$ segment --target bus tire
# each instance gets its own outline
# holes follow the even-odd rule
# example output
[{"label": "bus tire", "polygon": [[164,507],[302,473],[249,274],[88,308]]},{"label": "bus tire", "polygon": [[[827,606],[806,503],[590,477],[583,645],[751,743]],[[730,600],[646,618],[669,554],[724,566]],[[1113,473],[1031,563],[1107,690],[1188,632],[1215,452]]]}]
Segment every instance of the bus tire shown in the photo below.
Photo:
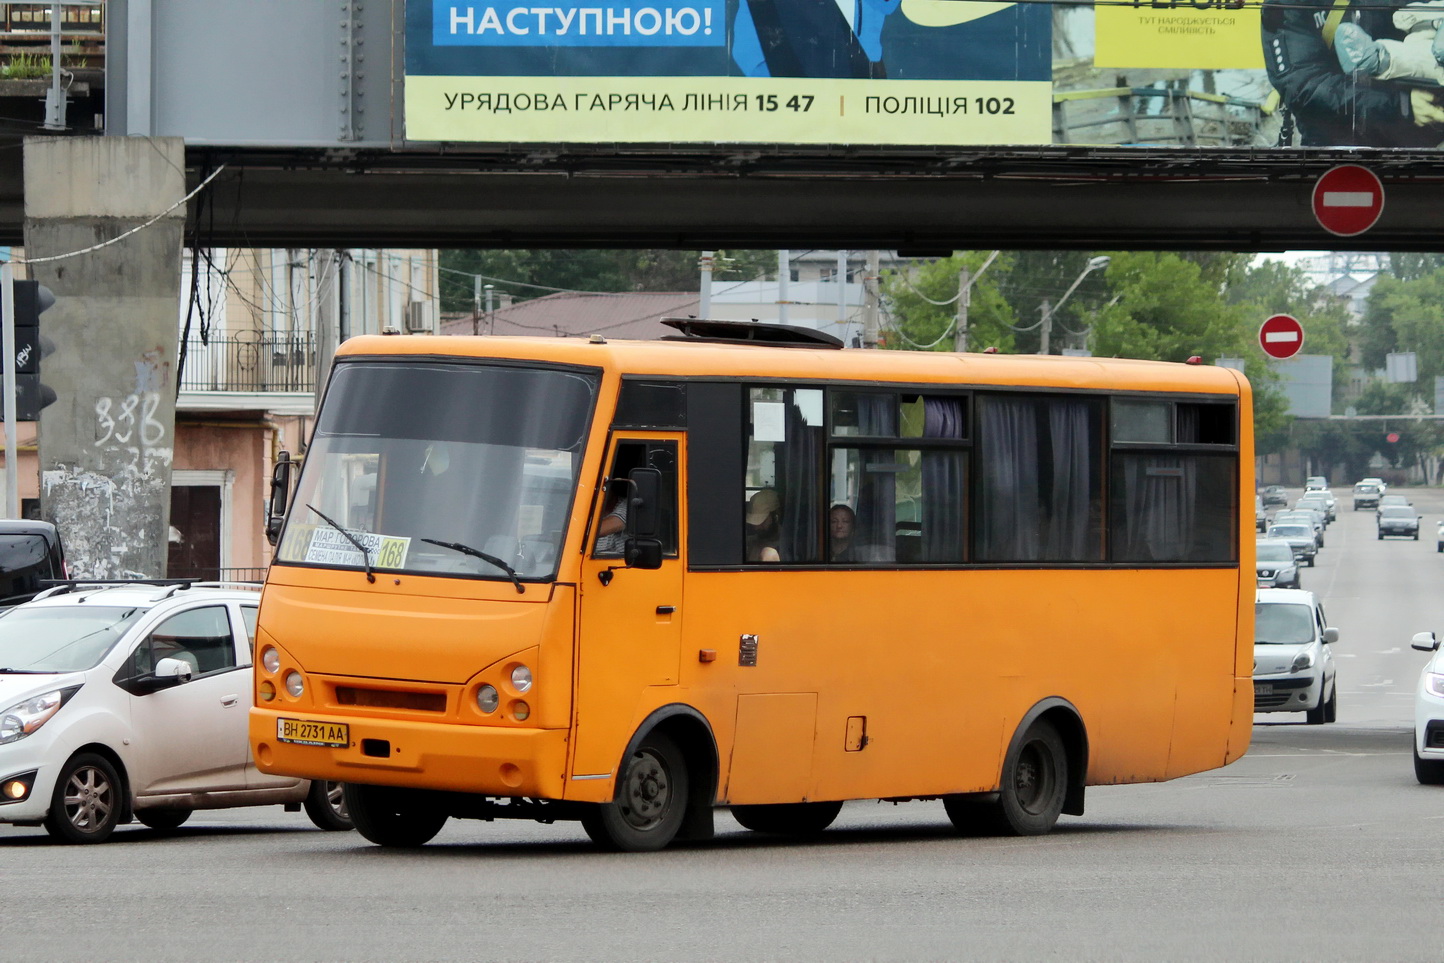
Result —
[{"label": "bus tire", "polygon": [[760,805],[735,805],[729,808],[735,820],[745,828],[752,831],[782,835],[803,836],[819,834],[828,828],[840,813],[842,801]]},{"label": "bus tire", "polygon": [[667,846],[676,836],[682,825],[688,803],[689,783],[686,760],[674,742],[663,733],[654,732],[641,739],[620,768],[613,802],[590,806],[581,818],[584,830],[599,847],[610,851],[639,852],[657,851]]},{"label": "bus tire", "polygon": [[361,785],[346,783],[343,790],[346,808],[357,831],[367,840],[384,847],[411,848],[420,846],[431,840],[442,828],[448,817],[431,803],[426,793],[391,787]]},{"label": "bus tire", "polygon": [[944,797],[945,808],[955,827],[961,832],[1024,836],[1045,834],[1052,829],[1062,811],[1068,788],[1067,754],[1061,737],[1051,723],[1041,719],[1032,723],[1005,759],[999,790],[995,798],[974,794]]}]

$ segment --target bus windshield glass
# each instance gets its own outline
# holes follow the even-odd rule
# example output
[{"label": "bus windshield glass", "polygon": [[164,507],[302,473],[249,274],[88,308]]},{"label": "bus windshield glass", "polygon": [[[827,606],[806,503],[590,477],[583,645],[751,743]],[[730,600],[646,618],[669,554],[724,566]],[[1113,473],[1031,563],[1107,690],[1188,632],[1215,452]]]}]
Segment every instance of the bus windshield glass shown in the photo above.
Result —
[{"label": "bus windshield glass", "polygon": [[507,580],[554,578],[600,378],[589,372],[494,364],[341,361],[329,386],[278,548],[277,562],[328,567]]}]

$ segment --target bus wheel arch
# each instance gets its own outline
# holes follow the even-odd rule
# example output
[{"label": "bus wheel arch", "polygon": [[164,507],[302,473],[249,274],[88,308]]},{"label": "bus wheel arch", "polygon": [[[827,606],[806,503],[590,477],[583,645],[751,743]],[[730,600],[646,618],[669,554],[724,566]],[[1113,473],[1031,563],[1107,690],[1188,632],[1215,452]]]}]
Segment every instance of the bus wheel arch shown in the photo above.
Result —
[{"label": "bus wheel arch", "polygon": [[947,814],[959,831],[970,834],[1037,835],[1051,830],[1059,814],[1082,815],[1087,762],[1087,736],[1078,711],[1066,700],[1052,696],[1034,705],[1020,720],[1010,740],[999,775],[999,789],[991,793],[973,793],[944,797]]},{"label": "bus wheel arch", "polygon": [[[629,743],[617,769],[614,802],[598,805],[583,817],[583,826],[594,841],[607,848],[634,850],[660,849],[674,840],[698,841],[713,837],[713,809],[718,783],[718,753],[711,727],[702,714],[690,706],[675,704],[659,708],[649,715],[637,729]],[[661,772],[673,763],[681,768],[680,819],[672,826],[662,826],[658,841],[642,839],[644,835],[631,832],[617,810],[620,801],[637,787],[629,785],[629,777],[645,778],[643,774],[631,772],[632,767],[639,764]]]}]

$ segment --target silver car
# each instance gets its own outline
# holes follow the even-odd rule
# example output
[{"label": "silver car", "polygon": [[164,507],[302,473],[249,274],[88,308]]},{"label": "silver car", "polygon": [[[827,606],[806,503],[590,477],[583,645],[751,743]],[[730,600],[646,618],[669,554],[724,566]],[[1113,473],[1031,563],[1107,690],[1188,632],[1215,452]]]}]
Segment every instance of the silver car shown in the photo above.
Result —
[{"label": "silver car", "polygon": [[1290,545],[1296,559],[1312,567],[1315,563],[1317,548],[1314,530],[1311,525],[1294,523],[1280,524],[1276,523],[1270,526],[1267,535],[1268,539],[1283,539]]},{"label": "silver car", "polygon": [[1388,536],[1400,536],[1411,537],[1415,540],[1419,539],[1420,517],[1411,505],[1390,505],[1380,508],[1377,520],[1377,533],[1380,540]]},{"label": "silver car", "polygon": [[1290,589],[1259,589],[1256,596],[1254,662],[1255,712],[1305,712],[1308,724],[1335,722],[1337,714],[1337,693],[1335,664],[1331,646],[1339,638],[1338,629],[1327,626],[1322,607],[1313,592]]}]

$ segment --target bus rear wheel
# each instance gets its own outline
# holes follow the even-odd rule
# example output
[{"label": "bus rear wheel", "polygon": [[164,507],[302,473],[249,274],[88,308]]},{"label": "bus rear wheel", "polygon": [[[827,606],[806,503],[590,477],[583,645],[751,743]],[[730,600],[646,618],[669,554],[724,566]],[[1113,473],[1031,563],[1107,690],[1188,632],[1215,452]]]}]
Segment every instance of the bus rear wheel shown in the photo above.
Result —
[{"label": "bus rear wheel", "polygon": [[592,806],[581,818],[584,830],[599,847],[612,851],[643,852],[661,850],[675,838],[682,825],[689,794],[688,774],[685,759],[673,741],[661,733],[651,733],[641,741],[624,762],[620,770],[613,802]]},{"label": "bus rear wheel", "polygon": [[419,847],[434,838],[448,818],[446,813],[437,809],[423,792],[390,787],[361,785],[346,783],[343,790],[346,809],[357,831],[366,839],[380,846],[404,848]]},{"label": "bus rear wheel", "polygon": [[969,833],[988,832],[1003,835],[1025,836],[1047,834],[1056,823],[1065,801],[1068,779],[1067,757],[1062,738],[1050,722],[1039,720],[1029,727],[1005,760],[999,791],[994,798],[969,795],[946,797],[944,801],[948,816],[959,831]]},{"label": "bus rear wheel", "polygon": [[821,833],[829,827],[840,812],[842,801],[763,805],[735,805],[731,807],[731,813],[738,823],[748,830],[783,835],[803,836]]}]

